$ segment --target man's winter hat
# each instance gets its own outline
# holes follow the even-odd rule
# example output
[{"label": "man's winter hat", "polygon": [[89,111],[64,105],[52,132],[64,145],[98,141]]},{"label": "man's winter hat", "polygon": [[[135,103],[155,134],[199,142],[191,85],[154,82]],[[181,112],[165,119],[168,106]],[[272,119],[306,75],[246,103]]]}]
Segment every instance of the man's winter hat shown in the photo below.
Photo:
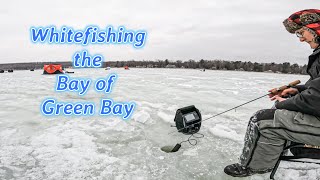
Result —
[{"label": "man's winter hat", "polygon": [[302,28],[302,27],[306,27],[312,30],[319,36],[320,36],[320,10],[316,9],[308,9],[304,10],[296,12],[287,18],[283,23],[288,32],[293,33],[298,30]]}]

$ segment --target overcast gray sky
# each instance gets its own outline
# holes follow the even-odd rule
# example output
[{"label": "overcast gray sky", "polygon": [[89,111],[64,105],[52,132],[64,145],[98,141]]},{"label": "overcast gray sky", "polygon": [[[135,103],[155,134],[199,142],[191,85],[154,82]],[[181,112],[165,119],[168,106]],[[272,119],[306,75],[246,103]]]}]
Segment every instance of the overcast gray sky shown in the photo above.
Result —
[{"label": "overcast gray sky", "polygon": [[[288,33],[282,25],[282,21],[294,12],[304,9],[313,8],[320,8],[320,2],[316,0],[212,0],[95,0],[88,1],[84,0],[63,0],[47,1],[43,0],[19,1],[14,0],[3,2],[0,8],[1,27],[0,32],[1,45],[0,50],[0,63],[43,61],[71,61],[73,53],[86,49],[92,54],[103,54],[105,61],[128,60],[132,59],[139,60],[145,60],[170,59],[174,60],[205,59],[213,59],[222,58],[228,60],[247,60],[261,62],[281,62],[288,61],[294,63],[305,64],[308,56],[312,51],[307,44],[303,44],[293,35]],[[130,45],[92,45],[84,47],[80,45],[65,45],[35,44],[31,42],[29,30],[31,26],[49,26],[50,24],[59,27],[64,25],[78,29],[83,29],[88,25],[96,25],[103,29],[110,24],[116,27],[122,25],[129,29],[145,29],[148,33],[146,44],[143,49],[135,49]]]}]

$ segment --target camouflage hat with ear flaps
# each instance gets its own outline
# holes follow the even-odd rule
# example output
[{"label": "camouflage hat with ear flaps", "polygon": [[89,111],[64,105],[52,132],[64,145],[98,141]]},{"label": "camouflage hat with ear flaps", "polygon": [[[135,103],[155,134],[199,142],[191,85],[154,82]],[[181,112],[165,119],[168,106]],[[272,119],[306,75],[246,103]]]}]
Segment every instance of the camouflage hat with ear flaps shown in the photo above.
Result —
[{"label": "camouflage hat with ear flaps", "polygon": [[319,36],[320,36],[320,10],[316,9],[308,9],[304,10],[296,12],[287,18],[283,23],[288,32],[293,33],[298,30],[302,28],[302,27],[306,27],[312,30]]}]

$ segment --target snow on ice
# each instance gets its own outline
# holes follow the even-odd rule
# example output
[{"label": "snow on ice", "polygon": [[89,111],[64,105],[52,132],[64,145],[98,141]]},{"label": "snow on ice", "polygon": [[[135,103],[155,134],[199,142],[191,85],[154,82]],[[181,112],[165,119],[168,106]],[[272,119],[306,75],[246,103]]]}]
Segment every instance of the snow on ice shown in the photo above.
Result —
[{"label": "snow on ice", "polygon": [[[212,119],[203,122],[200,133],[204,134],[204,138],[200,139],[195,147],[185,142],[177,153],[165,153],[160,150],[162,146],[175,144],[189,137],[179,133],[168,134],[175,130],[173,121],[176,109],[194,104],[206,118],[243,103],[264,94],[271,88],[299,79],[304,83],[309,76],[295,75],[271,74],[248,72],[218,71],[209,70],[204,72],[198,70],[182,69],[136,69],[124,70],[115,68],[108,72],[102,69],[75,69],[74,78],[93,78],[106,77],[110,72],[118,75],[117,83],[113,86],[113,92],[106,96],[115,101],[131,101],[136,103],[136,107],[130,119],[125,121],[115,116],[59,116],[47,117],[42,115],[40,111],[41,102],[46,98],[53,97],[60,101],[68,102],[89,101],[98,104],[106,95],[102,93],[98,93],[91,89],[84,96],[80,96],[66,92],[57,94],[54,90],[56,76],[43,76],[41,71],[16,71],[12,74],[8,73],[1,74],[0,78],[4,84],[0,86],[0,179],[146,179],[168,179],[173,180],[190,179],[235,179],[224,174],[223,169],[228,164],[237,162],[242,148],[242,142],[249,118],[257,110],[271,107],[273,103],[266,98],[257,101]],[[320,178],[320,166],[315,164],[292,163],[282,162],[274,178],[283,180],[300,179],[316,180]],[[269,174],[257,175],[241,179],[261,180],[269,178]]]}]

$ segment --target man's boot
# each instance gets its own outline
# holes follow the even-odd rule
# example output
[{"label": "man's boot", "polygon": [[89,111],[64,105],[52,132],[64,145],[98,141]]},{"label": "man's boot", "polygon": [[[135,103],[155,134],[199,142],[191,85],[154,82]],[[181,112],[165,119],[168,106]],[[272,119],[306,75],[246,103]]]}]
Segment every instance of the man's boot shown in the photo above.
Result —
[{"label": "man's boot", "polygon": [[254,170],[251,169],[251,168],[243,166],[238,163],[234,164],[232,164],[227,166],[224,168],[224,172],[229,175],[235,177],[245,177],[250,176],[257,173],[260,174],[266,173],[272,171],[272,168],[264,170],[258,170],[260,171]]}]

